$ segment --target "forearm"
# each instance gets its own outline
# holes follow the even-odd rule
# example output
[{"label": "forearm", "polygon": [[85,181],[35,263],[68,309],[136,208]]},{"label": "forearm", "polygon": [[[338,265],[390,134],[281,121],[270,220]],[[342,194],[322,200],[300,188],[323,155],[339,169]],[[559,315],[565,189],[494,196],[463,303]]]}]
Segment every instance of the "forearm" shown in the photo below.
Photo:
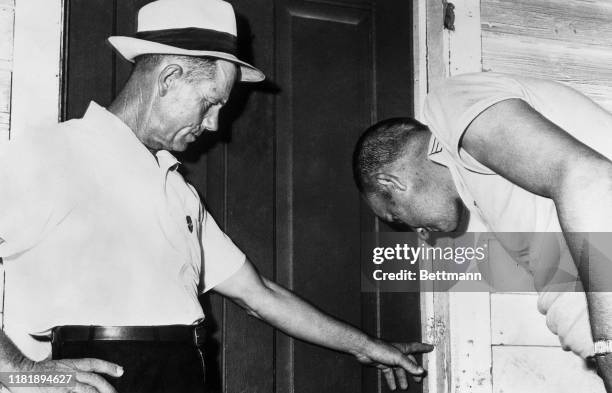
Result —
[{"label": "forearm", "polygon": [[[612,233],[601,235],[610,231],[610,226],[612,222],[612,166],[604,162],[602,166],[596,169],[595,181],[590,178],[578,177],[567,185],[562,197],[556,203],[560,220],[566,235],[566,239],[574,260],[577,266],[587,297],[591,327],[594,340],[607,339],[612,339],[612,253],[609,252]],[[597,365],[608,392],[612,392],[612,355],[597,358]]]},{"label": "forearm", "polygon": [[31,361],[22,354],[21,352],[4,332],[0,330],[0,383],[6,383],[3,376],[4,376],[6,372],[12,372],[23,371],[24,369]]},{"label": "forearm", "polygon": [[397,343],[391,344],[371,337],[357,329],[324,313],[284,288],[260,276],[248,259],[244,266],[227,279],[214,288],[217,292],[232,299],[249,313],[267,322],[273,326],[296,338],[326,347],[354,355],[360,363],[377,367],[381,369],[390,388],[394,390],[396,386],[396,377],[402,390],[407,388],[406,372],[412,375],[418,381],[424,372],[412,354],[428,352],[434,348],[430,345],[419,343]]},{"label": "forearm", "polygon": [[[612,267],[609,262],[609,256],[591,251],[598,246],[591,241],[587,241],[588,237],[582,234],[572,233],[567,236],[568,244],[578,266],[582,282],[586,292],[592,336],[595,341],[605,339],[612,339],[612,297],[610,277],[608,273]],[[599,373],[606,386],[606,391],[612,393],[612,354],[596,358]]]},{"label": "forearm", "polygon": [[607,338],[612,338],[612,255],[609,251],[612,234],[603,234],[611,231],[612,217],[612,164],[603,160],[600,166],[590,166],[590,176],[582,176],[579,170],[575,176],[568,176],[559,193],[559,197],[555,200],[561,224],[571,253],[577,267],[589,301],[590,316],[594,339]]},{"label": "forearm", "polygon": [[294,337],[319,345],[358,356],[367,352],[373,341],[371,337],[350,325],[332,317],[324,313],[286,289],[271,281],[264,279],[267,294],[261,296],[256,309],[251,313],[286,333]]}]

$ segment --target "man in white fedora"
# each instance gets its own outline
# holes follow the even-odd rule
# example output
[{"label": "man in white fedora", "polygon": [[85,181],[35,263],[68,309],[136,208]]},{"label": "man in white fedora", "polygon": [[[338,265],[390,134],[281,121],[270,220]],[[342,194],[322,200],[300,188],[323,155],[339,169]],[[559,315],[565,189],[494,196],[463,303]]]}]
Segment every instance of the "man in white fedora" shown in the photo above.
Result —
[{"label": "man in white fedora", "polygon": [[[76,385],[50,391],[101,392],[203,392],[203,373],[200,323],[204,317],[197,295],[212,289],[242,305],[247,312],[300,339],[352,354],[361,362],[381,368],[391,388],[406,388],[409,373],[418,380],[424,371],[410,354],[431,351],[431,345],[415,343],[389,345],[321,312],[286,289],[261,276],[245,256],[221,230],[203,206],[193,187],[186,183],[177,170],[179,164],[169,151],[183,151],[204,132],[217,130],[219,112],[229,98],[234,81],[255,82],[265,79],[261,71],[237,58],[235,15],[230,4],[220,0],[158,0],[143,7],[138,14],[138,31],[134,37],[110,37],[109,42],[127,60],[135,63],[131,76],[108,110],[92,102],[84,117],[14,141],[0,154],[0,184],[5,185],[0,196],[0,253],[6,269],[5,332],[0,332],[0,371],[47,373],[76,373]],[[7,374],[0,374],[0,383],[11,385]],[[50,342],[35,340],[31,336],[50,337]],[[38,386],[35,391],[48,391]]]}]

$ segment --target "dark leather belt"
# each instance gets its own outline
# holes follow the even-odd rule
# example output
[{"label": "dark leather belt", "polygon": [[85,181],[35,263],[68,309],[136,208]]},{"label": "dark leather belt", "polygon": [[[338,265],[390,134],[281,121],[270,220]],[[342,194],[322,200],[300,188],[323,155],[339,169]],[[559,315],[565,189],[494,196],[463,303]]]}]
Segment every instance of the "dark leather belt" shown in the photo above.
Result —
[{"label": "dark leather belt", "polygon": [[139,341],[191,343],[198,347],[203,346],[205,334],[203,324],[197,325],[179,325],[157,326],[57,326],[52,329],[52,342],[56,343],[65,342],[108,341]]}]

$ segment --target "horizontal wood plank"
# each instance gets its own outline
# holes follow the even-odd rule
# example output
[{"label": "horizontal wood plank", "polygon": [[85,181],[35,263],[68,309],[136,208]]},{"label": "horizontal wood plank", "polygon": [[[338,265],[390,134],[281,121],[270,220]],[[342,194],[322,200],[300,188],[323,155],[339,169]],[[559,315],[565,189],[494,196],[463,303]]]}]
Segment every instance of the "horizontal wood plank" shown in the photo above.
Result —
[{"label": "horizontal wood plank", "polygon": [[11,88],[11,72],[4,70],[0,70],[0,112],[10,112]]},{"label": "horizontal wood plank", "polygon": [[491,295],[491,333],[493,345],[549,346],[554,347],[560,347],[558,337],[547,328],[545,316],[539,313],[537,309],[537,303],[538,295],[534,293],[517,294],[513,293],[497,293]]},{"label": "horizontal wood plank", "polygon": [[13,66],[12,65],[12,60],[6,60],[0,59],[0,71],[12,71]]},{"label": "horizontal wood plank", "polygon": [[4,60],[8,60],[12,59],[13,53],[13,43],[14,21],[14,8],[10,6],[2,5],[0,2],[0,59]]},{"label": "horizontal wood plank", "polygon": [[7,113],[0,112],[0,143],[9,139],[10,119],[10,115],[11,114]]},{"label": "horizontal wood plank", "polygon": [[481,25],[483,31],[531,37],[538,39],[557,40],[565,44],[572,43],[598,47],[612,47],[612,2],[608,1],[576,0],[483,0],[481,4]]},{"label": "horizontal wood plank", "polygon": [[601,380],[592,369],[587,368],[585,361],[572,353],[564,351],[560,348],[544,347],[515,347],[495,346],[492,350],[493,365],[492,370],[494,393],[574,393],[578,392],[605,393],[605,389]]},{"label": "horizontal wood plank", "polygon": [[10,119],[10,114],[6,112],[0,112],[0,127],[5,126],[7,126],[8,127]]},{"label": "horizontal wood plank", "polygon": [[568,44],[558,41],[490,32],[483,31],[483,70],[510,73],[519,75],[558,80],[578,89],[608,110],[612,112],[612,68],[608,65],[612,63],[612,51],[608,48],[603,47],[599,48],[576,44]]}]

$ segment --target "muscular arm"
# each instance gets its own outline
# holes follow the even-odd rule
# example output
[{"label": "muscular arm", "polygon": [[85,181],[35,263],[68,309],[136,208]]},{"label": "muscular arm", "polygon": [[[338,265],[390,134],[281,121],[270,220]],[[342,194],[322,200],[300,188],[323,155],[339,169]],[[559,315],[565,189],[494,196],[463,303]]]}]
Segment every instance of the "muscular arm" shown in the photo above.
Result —
[{"label": "muscular arm", "polygon": [[[612,162],[579,141],[541,115],[522,100],[510,99],[499,103],[489,108],[473,121],[464,134],[462,141],[463,148],[479,162],[516,184],[538,195],[550,198],[554,201],[563,231],[587,293],[590,320],[594,339],[612,339],[612,267],[609,260],[610,256],[589,254],[589,247],[596,247],[580,232],[609,232],[612,221]],[[612,354],[598,360],[598,365],[608,392],[612,392]],[[588,263],[583,263],[588,256]]]},{"label": "muscular arm", "polygon": [[215,291],[230,298],[245,309],[250,314],[265,321],[292,336],[309,342],[354,355],[361,363],[373,364],[382,369],[392,390],[395,386],[392,369],[394,369],[401,388],[407,388],[407,382],[404,370],[414,375],[421,375],[424,371],[409,353],[428,352],[434,348],[430,345],[417,343],[398,345],[394,346],[368,336],[359,330],[324,313],[300,298],[290,291],[269,280],[260,276],[248,260],[240,270],[227,280],[215,287]]}]

